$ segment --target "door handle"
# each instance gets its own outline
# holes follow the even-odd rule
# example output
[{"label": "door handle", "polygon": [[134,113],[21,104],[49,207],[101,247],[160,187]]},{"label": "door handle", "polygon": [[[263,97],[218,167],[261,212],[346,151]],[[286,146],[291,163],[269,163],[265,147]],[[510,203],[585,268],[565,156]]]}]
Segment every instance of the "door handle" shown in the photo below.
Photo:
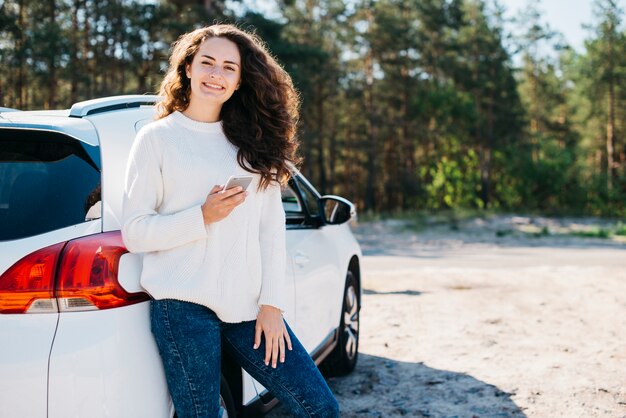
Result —
[{"label": "door handle", "polygon": [[295,256],[294,257],[294,261],[298,266],[302,267],[307,264],[310,260],[309,259],[305,254],[301,252],[297,252]]}]

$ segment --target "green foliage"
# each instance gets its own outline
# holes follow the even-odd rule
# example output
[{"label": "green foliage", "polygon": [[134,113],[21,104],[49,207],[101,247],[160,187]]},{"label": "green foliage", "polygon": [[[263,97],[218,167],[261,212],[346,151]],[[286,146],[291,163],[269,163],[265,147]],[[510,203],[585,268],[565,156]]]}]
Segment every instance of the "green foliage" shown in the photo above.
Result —
[{"label": "green foliage", "polygon": [[607,239],[611,237],[611,231],[603,228],[593,228],[595,229],[584,231],[575,231],[570,233],[571,235],[581,237],[592,238],[596,238]]},{"label": "green foliage", "polygon": [[[297,0],[280,2],[279,16],[273,19],[250,10],[238,15],[223,1],[207,2],[209,9],[192,1],[88,0],[48,0],[44,2],[8,0],[0,3],[0,105],[24,108],[66,108],[77,101],[106,95],[157,91],[167,60],[170,45],[181,33],[215,21],[237,22],[241,27],[256,30],[293,78],[303,100],[299,135],[304,173],[324,192],[344,195],[368,213],[414,213],[419,210],[516,210],[626,217],[626,38],[622,26],[622,12],[613,0],[595,0],[595,20],[583,54],[554,45],[554,35],[541,21],[541,14],[531,5],[523,17],[526,29],[518,43],[523,65],[514,69],[500,11],[484,0]],[[552,47],[552,57],[540,53]]]},{"label": "green foliage", "polygon": [[457,159],[453,160],[444,157],[431,166],[422,168],[421,176],[430,178],[431,180],[425,188],[426,196],[426,207],[432,209],[446,209],[464,207],[473,207],[482,208],[482,202],[478,197],[477,192],[480,186],[480,182],[478,166],[478,159],[476,154],[473,150],[469,150],[465,155],[461,155]]}]

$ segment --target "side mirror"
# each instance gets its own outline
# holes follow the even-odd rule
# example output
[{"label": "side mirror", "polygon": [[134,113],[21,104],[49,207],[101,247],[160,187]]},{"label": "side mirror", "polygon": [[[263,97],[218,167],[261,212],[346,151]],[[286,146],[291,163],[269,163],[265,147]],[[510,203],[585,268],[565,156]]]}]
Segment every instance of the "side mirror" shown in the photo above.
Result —
[{"label": "side mirror", "polygon": [[353,203],[341,197],[333,195],[325,195],[320,200],[322,205],[324,218],[326,224],[335,225],[343,224],[356,216],[356,209]]}]

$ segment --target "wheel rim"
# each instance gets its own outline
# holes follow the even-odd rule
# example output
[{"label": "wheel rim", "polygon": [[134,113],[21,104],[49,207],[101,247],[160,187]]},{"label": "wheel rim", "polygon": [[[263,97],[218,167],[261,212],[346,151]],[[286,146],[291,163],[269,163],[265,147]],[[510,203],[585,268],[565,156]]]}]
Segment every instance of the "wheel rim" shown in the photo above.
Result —
[{"label": "wheel rim", "polygon": [[344,309],[344,331],[345,353],[348,359],[353,360],[356,356],[358,348],[359,317],[358,300],[355,287],[351,285],[346,290]]},{"label": "wheel rim", "polygon": [[228,418],[228,411],[226,407],[224,400],[220,394],[220,406],[219,417],[222,418]]}]

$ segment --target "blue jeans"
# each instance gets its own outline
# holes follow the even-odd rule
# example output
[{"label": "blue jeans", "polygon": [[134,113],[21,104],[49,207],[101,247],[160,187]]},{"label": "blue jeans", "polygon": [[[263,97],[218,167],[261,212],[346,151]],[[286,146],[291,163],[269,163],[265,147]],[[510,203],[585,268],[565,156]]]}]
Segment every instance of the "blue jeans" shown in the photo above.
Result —
[{"label": "blue jeans", "polygon": [[201,305],[172,299],[151,300],[151,325],[164,366],[167,382],[178,418],[199,417],[215,418],[219,416],[220,370],[221,349],[227,350],[248,373],[263,385],[297,417],[318,417],[333,418],[339,416],[339,405],[311,358],[287,325],[293,349],[286,352],[285,363],[278,363],[275,369],[264,364],[265,348],[264,337],[261,346],[255,350],[253,346],[256,321],[236,323],[223,323],[210,308]]}]

